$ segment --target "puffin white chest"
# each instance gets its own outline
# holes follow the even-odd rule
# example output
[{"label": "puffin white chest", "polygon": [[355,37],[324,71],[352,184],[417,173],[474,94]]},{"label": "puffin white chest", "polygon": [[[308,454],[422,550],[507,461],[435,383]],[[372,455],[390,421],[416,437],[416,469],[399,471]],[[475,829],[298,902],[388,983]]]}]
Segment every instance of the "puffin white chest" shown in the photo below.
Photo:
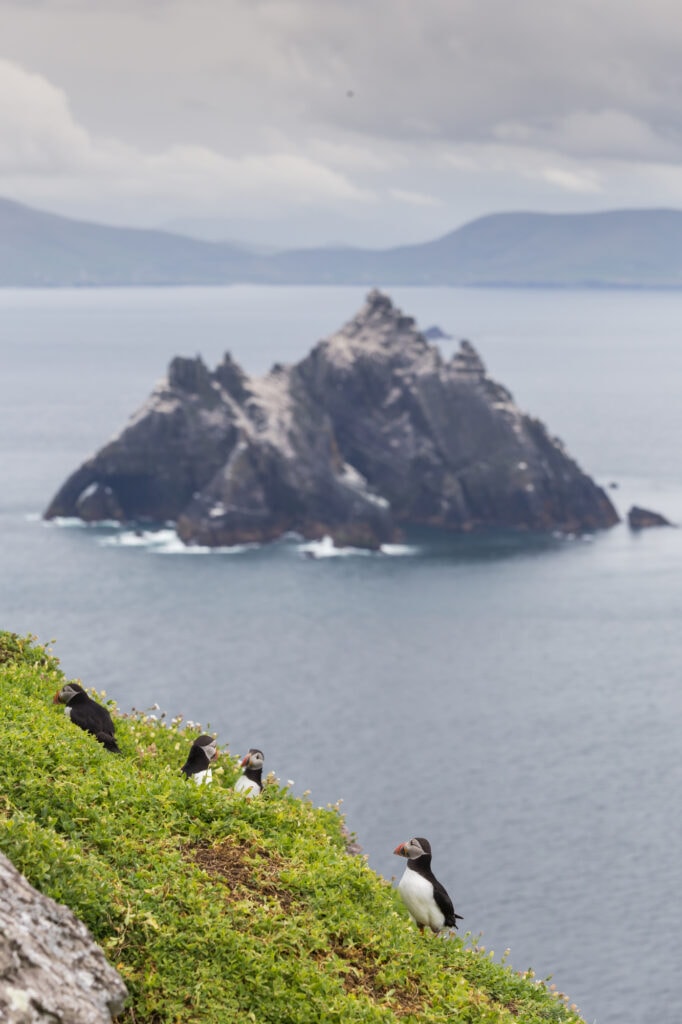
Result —
[{"label": "puffin white chest", "polygon": [[261,791],[261,789],[256,781],[249,779],[246,775],[241,775],[237,780],[234,787],[235,791],[244,793],[248,797],[259,795]]},{"label": "puffin white chest", "polygon": [[442,930],[444,923],[444,915],[434,900],[433,884],[416,871],[407,867],[398,885],[398,890],[412,918],[416,923],[427,926],[436,930]]},{"label": "puffin white chest", "polygon": [[196,785],[209,784],[212,780],[212,771],[210,767],[209,767],[203,771],[198,772],[192,775],[192,778]]},{"label": "puffin white chest", "polygon": [[65,706],[64,708],[64,712],[65,716],[69,719],[71,719],[72,710],[69,706]]}]

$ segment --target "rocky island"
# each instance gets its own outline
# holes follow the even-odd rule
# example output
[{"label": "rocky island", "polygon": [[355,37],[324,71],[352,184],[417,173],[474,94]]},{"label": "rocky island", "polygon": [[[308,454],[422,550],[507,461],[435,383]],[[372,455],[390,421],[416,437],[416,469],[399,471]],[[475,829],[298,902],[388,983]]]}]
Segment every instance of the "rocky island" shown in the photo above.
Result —
[{"label": "rocky island", "polygon": [[376,547],[397,537],[402,528],[421,524],[459,532],[499,529],[581,532],[610,527],[619,517],[604,491],[584,473],[539,421],[521,412],[505,388],[491,379],[473,346],[465,341],[449,361],[383,293],[373,290],[356,316],[294,366],[275,365],[266,377],[250,379],[228,354],[212,373],[200,358],[174,358],[167,374],[122,431],[68,478],[46,509],[45,518],[78,517],[85,521],[173,522],[184,543],[217,546],[270,541],[292,530],[310,539],[330,535],[336,544]]}]

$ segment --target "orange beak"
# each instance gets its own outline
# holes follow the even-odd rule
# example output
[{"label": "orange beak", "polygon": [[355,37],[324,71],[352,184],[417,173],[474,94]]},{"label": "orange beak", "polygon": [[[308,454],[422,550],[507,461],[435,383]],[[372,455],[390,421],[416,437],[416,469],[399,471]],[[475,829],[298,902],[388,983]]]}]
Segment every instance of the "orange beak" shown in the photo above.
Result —
[{"label": "orange beak", "polygon": [[404,842],[398,845],[393,852],[395,855],[406,856],[406,843]]},{"label": "orange beak", "polygon": [[250,754],[248,754],[241,760],[240,765],[242,767],[244,767],[249,763],[250,759]]},{"label": "orange beak", "polygon": [[60,691],[57,691],[54,696],[53,699],[53,703],[55,704],[59,703],[59,699]]}]

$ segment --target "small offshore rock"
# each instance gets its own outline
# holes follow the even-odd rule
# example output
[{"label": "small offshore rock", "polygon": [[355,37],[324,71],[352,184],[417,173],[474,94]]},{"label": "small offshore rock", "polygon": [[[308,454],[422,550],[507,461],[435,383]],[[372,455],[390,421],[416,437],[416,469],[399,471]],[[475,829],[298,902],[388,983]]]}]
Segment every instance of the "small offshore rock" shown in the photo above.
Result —
[{"label": "small offshore rock", "polygon": [[430,341],[447,340],[451,340],[452,336],[443,330],[437,325],[431,325],[422,332],[423,336]]},{"label": "small offshore rock", "polygon": [[661,514],[638,506],[632,506],[628,512],[627,517],[629,527],[633,530],[639,530],[654,527],[668,526],[671,527],[675,525]]}]

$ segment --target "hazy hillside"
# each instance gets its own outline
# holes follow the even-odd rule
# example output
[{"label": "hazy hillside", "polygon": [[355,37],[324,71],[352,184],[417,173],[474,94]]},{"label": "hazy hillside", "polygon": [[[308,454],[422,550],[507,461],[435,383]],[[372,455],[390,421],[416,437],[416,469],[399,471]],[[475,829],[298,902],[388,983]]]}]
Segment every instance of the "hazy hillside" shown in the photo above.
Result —
[{"label": "hazy hillside", "polygon": [[240,278],[248,267],[251,257],[248,252],[227,244],[212,244],[161,231],[119,228],[78,221],[39,211],[5,199],[0,199],[0,286],[129,285],[184,284],[220,284]]},{"label": "hazy hillside", "polygon": [[399,284],[491,285],[682,287],[682,212],[670,210],[642,210],[583,214],[505,213],[479,218],[434,241],[377,252],[350,249],[284,252],[269,259],[282,281]]},{"label": "hazy hillside", "polygon": [[219,284],[242,282],[293,284],[438,285],[583,286],[606,287],[682,287],[682,212],[673,210],[637,210],[582,214],[502,213],[477,219],[431,242],[382,250],[342,248],[303,249],[269,254],[226,243],[205,242],[169,232],[115,228],[73,220],[35,210],[8,200],[0,200],[0,286]]}]

